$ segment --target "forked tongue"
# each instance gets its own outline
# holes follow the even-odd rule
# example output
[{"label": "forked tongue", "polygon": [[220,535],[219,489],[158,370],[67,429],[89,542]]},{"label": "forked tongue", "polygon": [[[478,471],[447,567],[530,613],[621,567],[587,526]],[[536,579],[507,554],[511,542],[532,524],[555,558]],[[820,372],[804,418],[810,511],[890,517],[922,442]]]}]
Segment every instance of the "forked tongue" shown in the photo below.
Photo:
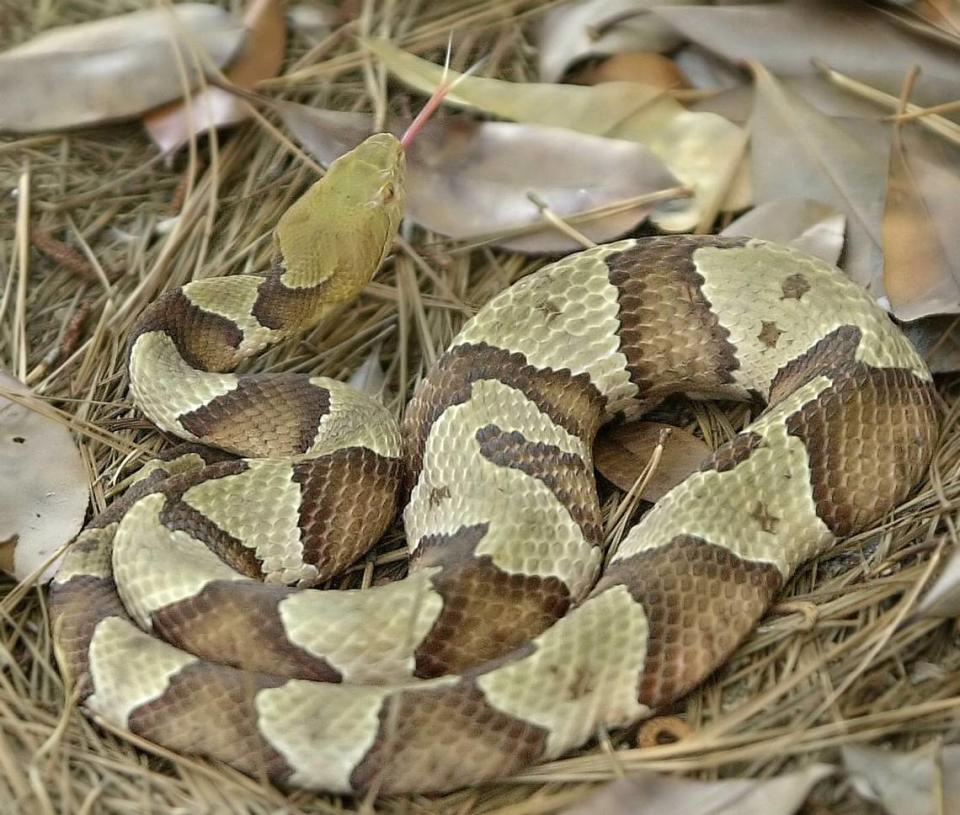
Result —
[{"label": "forked tongue", "polygon": [[474,73],[486,62],[486,58],[480,60],[451,82],[448,78],[450,52],[448,48],[447,61],[444,67],[444,72],[440,83],[402,135],[400,141],[403,148],[407,150],[414,139],[439,107],[450,92],[454,90],[461,82]]}]

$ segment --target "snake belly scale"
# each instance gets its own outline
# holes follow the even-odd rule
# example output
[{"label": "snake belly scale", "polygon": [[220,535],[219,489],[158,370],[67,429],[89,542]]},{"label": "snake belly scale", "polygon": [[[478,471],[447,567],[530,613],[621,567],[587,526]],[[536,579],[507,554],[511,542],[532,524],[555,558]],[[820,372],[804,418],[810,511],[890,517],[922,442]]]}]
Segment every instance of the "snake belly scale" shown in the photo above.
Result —
[{"label": "snake belly scale", "polygon": [[[421,382],[399,430],[381,405],[334,380],[291,374],[239,375],[228,372],[242,359],[313,324],[362,290],[390,248],[403,206],[403,153],[395,139],[381,133],[342,158],[278,223],[270,271],[195,282],[161,297],[143,313],[130,344],[129,366],[133,399],[154,423],[188,443],[145,467],[127,495],[92,521],[71,548],[54,582],[52,601],[59,658],[89,713],[175,751],[208,756],[275,783],[339,792],[441,791],[496,778],[579,747],[601,730],[630,724],[688,692],[725,661],[800,563],[876,521],[906,497],[930,463],[939,428],[932,377],[910,344],[871,299],[834,267],[789,248],[749,239],[680,236],[618,241],[563,258],[510,287],[475,314]],[[700,397],[766,400],[766,411],[642,517],[604,567],[603,534],[590,448],[604,422],[639,413],[678,391]],[[365,552],[389,525],[402,495],[411,562],[407,579],[362,592],[312,589]]]}]

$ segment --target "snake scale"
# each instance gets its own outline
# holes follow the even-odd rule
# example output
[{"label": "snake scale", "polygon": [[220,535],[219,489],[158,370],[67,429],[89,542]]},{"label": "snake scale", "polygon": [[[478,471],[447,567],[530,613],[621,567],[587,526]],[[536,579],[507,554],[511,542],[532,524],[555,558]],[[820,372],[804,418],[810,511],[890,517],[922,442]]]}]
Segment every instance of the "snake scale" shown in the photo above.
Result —
[{"label": "snake scale", "polygon": [[[382,405],[334,380],[297,374],[233,375],[237,362],[307,327],[359,293],[388,252],[403,211],[403,150],[395,138],[379,133],[343,157],[279,220],[269,272],[196,281],[162,296],[143,312],[129,345],[129,374],[134,401],[156,425],[189,443],[146,467],[127,495],[91,522],[71,548],[54,582],[52,601],[59,660],[90,714],[174,751],[211,757],[279,784],[342,792],[442,791],[499,777],[572,750],[601,731],[631,724],[695,688],[732,653],[800,563],[874,522],[901,502],[926,471],[938,435],[938,414],[932,377],[915,351],[872,299],[833,267],[797,251],[757,240],[688,235],[617,241],[566,257],[517,282],[477,312],[419,384],[400,431]],[[678,391],[698,398],[765,399],[766,410],[643,517],[604,565],[602,522],[590,451],[595,433],[608,420],[635,416]],[[402,581],[361,591],[313,590],[376,543],[403,500],[411,570]]]}]

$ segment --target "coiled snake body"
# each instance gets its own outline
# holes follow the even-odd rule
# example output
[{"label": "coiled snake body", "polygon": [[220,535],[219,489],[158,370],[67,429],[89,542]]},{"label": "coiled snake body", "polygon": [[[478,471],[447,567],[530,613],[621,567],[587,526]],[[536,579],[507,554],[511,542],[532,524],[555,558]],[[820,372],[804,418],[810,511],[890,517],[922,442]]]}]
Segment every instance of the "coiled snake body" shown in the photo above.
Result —
[{"label": "coiled snake body", "polygon": [[[439,791],[494,778],[565,753],[599,732],[632,723],[695,687],[731,654],[799,563],[877,520],[906,496],[928,465],[939,428],[932,379],[916,352],[870,298],[834,268],[793,250],[755,240],[684,236],[618,241],[563,258],[507,289],[473,317],[419,386],[400,434],[384,408],[336,381],[291,374],[245,376],[226,373],[241,359],[311,324],[364,287],[391,244],[402,210],[403,151],[391,136],[377,135],[343,158],[279,222],[270,273],[199,281],[162,297],[145,312],[130,344],[131,389],[140,408],[160,427],[198,445],[149,465],[127,496],[93,521],[71,548],[53,586],[53,607],[60,660],[89,712],[173,750],[215,757],[257,777],[331,791]],[[604,421],[638,413],[675,392],[769,402],[764,413],[647,513],[603,568],[601,518],[591,459],[592,439]],[[309,590],[370,548],[391,521],[399,494],[410,494],[403,518],[412,554],[409,578],[362,592]]]}]

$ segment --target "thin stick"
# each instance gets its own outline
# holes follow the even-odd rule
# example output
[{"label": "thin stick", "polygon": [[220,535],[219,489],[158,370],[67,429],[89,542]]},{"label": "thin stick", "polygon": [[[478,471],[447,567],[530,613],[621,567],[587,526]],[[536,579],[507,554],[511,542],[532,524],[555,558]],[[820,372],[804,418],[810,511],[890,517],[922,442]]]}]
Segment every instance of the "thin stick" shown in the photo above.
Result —
[{"label": "thin stick", "polygon": [[[876,103],[895,112],[899,109],[899,102],[898,98],[849,77],[831,68],[821,61],[814,59],[813,64],[827,79],[837,86]],[[934,114],[925,116],[919,119],[921,124],[943,138],[955,144],[960,145],[960,126],[943,117]],[[913,113],[924,109],[909,103],[905,113]]]}]

